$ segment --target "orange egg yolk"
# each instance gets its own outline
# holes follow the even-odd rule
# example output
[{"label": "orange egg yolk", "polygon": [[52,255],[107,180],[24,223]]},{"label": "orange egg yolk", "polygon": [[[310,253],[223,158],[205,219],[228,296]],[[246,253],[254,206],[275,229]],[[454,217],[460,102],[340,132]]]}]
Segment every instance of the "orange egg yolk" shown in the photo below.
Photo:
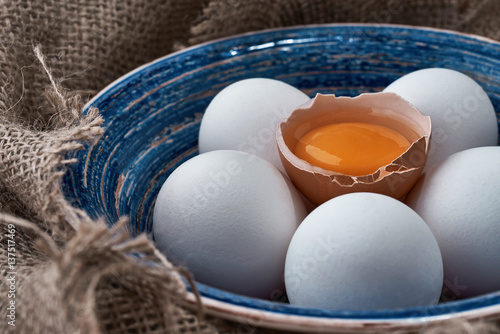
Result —
[{"label": "orange egg yolk", "polygon": [[356,122],[347,122],[331,124],[317,128],[307,133],[300,139],[295,148],[295,155],[313,165],[329,170],[352,176],[358,176],[372,174],[381,167],[387,165],[397,158],[409,148],[411,144],[406,138],[399,133],[389,128],[375,124]]}]

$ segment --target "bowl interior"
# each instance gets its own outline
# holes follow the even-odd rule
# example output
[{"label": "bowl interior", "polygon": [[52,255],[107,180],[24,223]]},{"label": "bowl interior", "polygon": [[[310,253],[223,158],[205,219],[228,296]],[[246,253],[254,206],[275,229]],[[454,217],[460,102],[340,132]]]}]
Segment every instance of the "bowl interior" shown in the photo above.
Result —
[{"label": "bowl interior", "polygon": [[[79,162],[70,167],[64,178],[63,190],[73,204],[84,209],[93,217],[104,216],[111,224],[124,214],[130,217],[130,228],[133,233],[151,232],[154,202],[163,182],[177,166],[197,154],[197,140],[200,121],[205,109],[215,94],[231,83],[245,78],[264,77],[282,80],[302,90],[311,97],[318,93],[354,96],[364,92],[380,91],[400,76],[422,68],[439,67],[455,69],[475,79],[487,91],[500,120],[500,44],[483,38],[432,29],[377,25],[346,25],[306,26],[264,31],[211,42],[178,52],[145,65],[117,80],[96,96],[87,106],[99,108],[105,120],[105,132],[100,140],[75,154]],[[470,299],[453,301],[432,306],[407,309],[358,312],[311,309],[235,295],[197,283],[204,296],[242,306],[260,309],[266,311],[300,315],[362,319],[375,319],[437,316],[453,312],[470,310],[500,303],[500,292]]]}]

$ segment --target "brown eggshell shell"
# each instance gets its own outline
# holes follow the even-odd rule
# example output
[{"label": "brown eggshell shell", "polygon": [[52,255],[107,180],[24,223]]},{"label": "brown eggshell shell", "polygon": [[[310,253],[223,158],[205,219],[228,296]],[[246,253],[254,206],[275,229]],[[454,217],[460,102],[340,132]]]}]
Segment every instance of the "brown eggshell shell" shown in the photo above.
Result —
[{"label": "brown eggshell shell", "polygon": [[[373,192],[387,195],[400,200],[414,185],[422,172],[426,162],[429,150],[431,130],[431,124],[430,117],[422,115],[416,108],[397,94],[382,92],[380,93],[367,93],[354,97],[341,97],[320,94],[295,110],[278,127],[276,135],[279,154],[284,167],[289,177],[297,187],[309,200],[318,205],[332,198],[343,194],[355,192]],[[400,156],[389,164],[381,167],[373,174],[361,176],[351,176],[317,167],[297,157],[293,152],[296,144],[306,133],[318,127],[329,124],[343,122],[360,122],[378,124],[395,130],[407,138],[412,145]]]}]

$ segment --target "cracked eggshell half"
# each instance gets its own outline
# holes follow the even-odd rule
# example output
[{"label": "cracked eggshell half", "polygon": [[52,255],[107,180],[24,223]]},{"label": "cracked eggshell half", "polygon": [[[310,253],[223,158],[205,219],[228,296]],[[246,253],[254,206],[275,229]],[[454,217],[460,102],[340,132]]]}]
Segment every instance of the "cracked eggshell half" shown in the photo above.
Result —
[{"label": "cracked eggshell half", "polygon": [[[355,97],[337,97],[333,95],[318,94],[313,98],[293,111],[290,116],[279,124],[276,134],[277,144],[280,157],[287,174],[300,191],[311,201],[318,205],[330,199],[343,194],[357,192],[371,192],[383,194],[398,199],[403,198],[416,182],[425,166],[429,150],[431,131],[431,122],[430,117],[422,115],[416,108],[396,93],[365,93]],[[372,174],[360,176],[352,176],[319,167],[297,157],[294,153],[295,146],[302,137],[310,131],[324,125],[345,122],[359,122],[376,124],[387,127],[403,135],[411,144],[407,150],[389,164],[382,166]]]}]

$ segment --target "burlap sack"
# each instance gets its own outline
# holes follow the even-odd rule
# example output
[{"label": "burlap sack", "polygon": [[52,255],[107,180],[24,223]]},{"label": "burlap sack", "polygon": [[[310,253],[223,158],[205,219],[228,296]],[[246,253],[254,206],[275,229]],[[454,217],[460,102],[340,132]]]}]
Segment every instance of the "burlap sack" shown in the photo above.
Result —
[{"label": "burlap sack", "polygon": [[[299,24],[337,22],[369,22],[414,24],[453,29],[500,39],[500,2],[495,0],[447,0],[439,2],[428,0],[343,1],[339,0],[214,0],[114,1],[99,0],[75,1],[65,0],[27,1],[3,0],[0,9],[0,218],[1,233],[0,252],[2,279],[0,283],[0,333],[235,333],[278,332],[260,329],[244,323],[233,323],[210,317],[203,317],[181,306],[187,288],[181,277],[189,278],[188,274],[170,264],[144,236],[132,240],[121,223],[110,230],[103,221],[91,221],[84,212],[70,206],[61,193],[61,179],[66,165],[75,162],[66,158],[66,152],[80,149],[82,141],[92,140],[102,133],[102,120],[97,110],[81,116],[82,105],[107,84],[135,67],[180,48],[200,42],[253,30]],[[428,333],[498,333],[498,328],[489,323],[454,322],[439,327],[426,329]],[[15,328],[7,323],[11,300],[12,274],[15,282]],[[15,275],[10,267],[9,240],[15,241]]]}]

